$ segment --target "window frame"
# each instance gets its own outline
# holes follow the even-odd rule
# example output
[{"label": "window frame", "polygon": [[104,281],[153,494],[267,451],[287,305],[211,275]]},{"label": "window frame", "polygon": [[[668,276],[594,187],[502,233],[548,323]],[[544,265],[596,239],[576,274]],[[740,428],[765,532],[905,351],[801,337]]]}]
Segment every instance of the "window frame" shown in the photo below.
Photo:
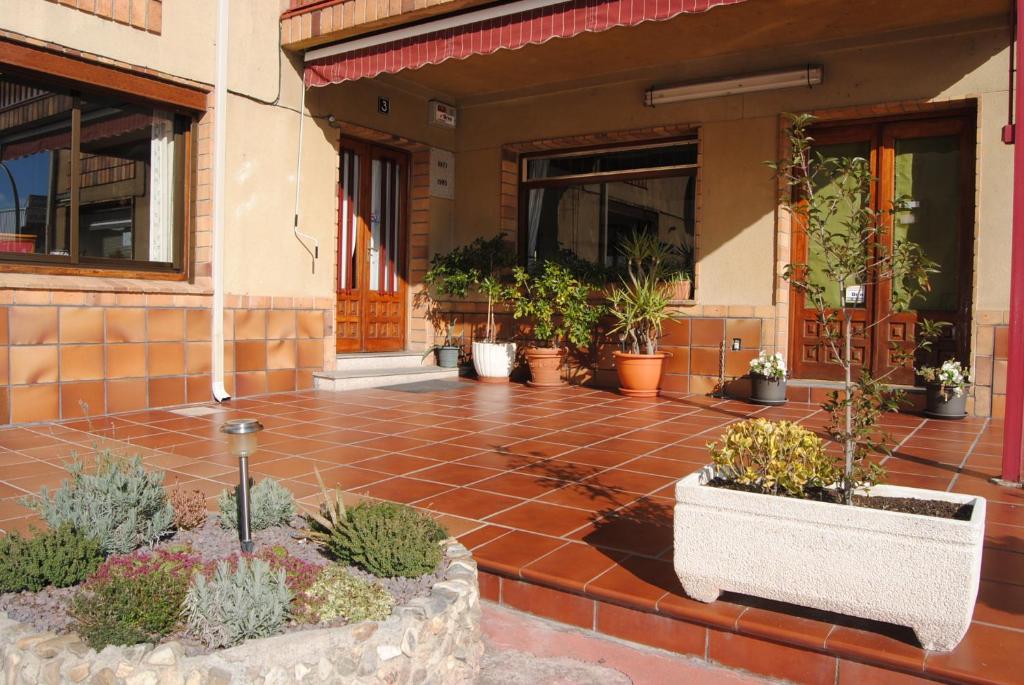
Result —
[{"label": "window frame", "polygon": [[[173,244],[174,260],[171,264],[130,260],[116,260],[78,255],[80,191],[79,183],[72,183],[70,189],[69,256],[0,253],[0,273],[65,275],[193,282],[196,215],[196,197],[198,118],[205,107],[206,92],[70,58],[0,39],[0,70],[44,88],[57,88],[65,91],[74,99],[71,114],[71,178],[77,178],[81,170],[81,105],[83,96],[108,97],[112,95],[138,106],[169,111],[188,120],[180,132],[175,133],[176,144],[180,144],[182,155],[176,155],[175,167],[176,185],[181,191],[180,201],[175,203]],[[50,67],[47,73],[28,66]]]},{"label": "window frame", "polygon": [[[694,212],[694,273],[696,269],[698,257],[696,248],[697,244],[701,149],[699,132],[695,130],[691,133],[679,136],[642,141],[634,141],[538,151],[519,154],[517,162],[518,166],[517,175],[518,186],[516,216],[517,233],[516,237],[517,259],[520,265],[527,266],[529,261],[528,247],[528,207],[530,190],[583,185],[590,183],[601,184],[626,181],[691,176],[695,185]],[[697,150],[697,161],[692,164],[645,168],[625,171],[599,172],[588,174],[574,174],[551,178],[527,180],[528,166],[530,160],[588,156],[605,152],[610,153],[675,146],[691,143]]]}]

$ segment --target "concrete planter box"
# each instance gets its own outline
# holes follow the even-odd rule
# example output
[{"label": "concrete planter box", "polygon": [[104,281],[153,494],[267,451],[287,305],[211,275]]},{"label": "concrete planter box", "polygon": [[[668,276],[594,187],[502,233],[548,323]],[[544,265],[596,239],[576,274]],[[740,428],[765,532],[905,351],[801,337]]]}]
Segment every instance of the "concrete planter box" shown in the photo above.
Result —
[{"label": "concrete planter box", "polygon": [[382,621],[296,631],[246,642],[233,647],[190,657],[178,642],[125,647],[109,646],[99,652],[89,648],[73,633],[59,635],[44,633],[0,615],[0,674],[6,675],[6,683],[40,683],[44,685],[67,683],[103,683],[111,685],[153,685],[171,683],[191,685],[246,685],[259,682],[286,685],[304,683],[336,683],[344,685],[409,685],[427,683],[458,685],[475,681],[482,656],[477,566],[465,547],[451,540],[444,550],[450,564],[442,581],[435,584],[429,595],[396,607],[391,616]]},{"label": "concrete planter box", "polygon": [[870,496],[909,497],[974,504],[970,522],[742,492],[702,485],[715,475],[710,466],[677,482],[674,528],[674,565],[686,595],[703,602],[715,601],[721,592],[727,591],[911,627],[926,650],[950,651],[959,643],[969,626],[979,586],[986,503],[982,497],[895,486],[875,486]]}]

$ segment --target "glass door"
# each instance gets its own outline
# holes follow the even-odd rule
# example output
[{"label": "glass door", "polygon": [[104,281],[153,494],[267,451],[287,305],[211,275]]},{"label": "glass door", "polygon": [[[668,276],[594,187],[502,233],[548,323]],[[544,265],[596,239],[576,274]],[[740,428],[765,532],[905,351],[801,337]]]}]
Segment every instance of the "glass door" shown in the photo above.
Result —
[{"label": "glass door", "polygon": [[[866,366],[874,376],[895,384],[913,384],[915,375],[910,364],[898,364],[897,351],[913,348],[916,325],[923,319],[948,322],[932,351],[919,355],[916,363],[940,363],[948,358],[968,362],[971,306],[973,211],[973,117],[966,116],[885,122],[852,127],[824,127],[813,132],[817,150],[827,156],[860,156],[869,160],[875,180],[868,202],[875,208],[891,208],[896,197],[906,198],[908,208],[892,217],[880,248],[892,248],[893,241],[910,240],[920,245],[926,256],[938,263],[939,272],[931,275],[929,292],[914,301],[912,310],[894,314],[891,304],[894,289],[903,287],[900,283],[882,282],[875,288],[854,284],[845,293],[827,292],[827,298],[837,306],[842,298],[857,310],[853,320],[854,359],[862,368]],[[791,360],[795,377],[811,379],[838,379],[841,369],[829,361],[831,354],[813,309],[794,288],[791,294],[794,327],[791,333]],[[813,267],[821,258],[808,248],[806,237],[794,226],[792,249],[794,262],[806,261]],[[882,323],[871,329],[865,323],[877,318]],[[835,217],[836,230],[842,230],[843,217]],[[826,187],[815,190],[827,195],[831,190]]]},{"label": "glass door", "polygon": [[390,149],[353,141],[345,141],[342,146],[340,161],[337,306],[336,313],[336,347],[338,352],[381,352],[403,350],[405,345],[405,301],[406,286],[404,250],[406,229],[407,161],[405,154]]}]

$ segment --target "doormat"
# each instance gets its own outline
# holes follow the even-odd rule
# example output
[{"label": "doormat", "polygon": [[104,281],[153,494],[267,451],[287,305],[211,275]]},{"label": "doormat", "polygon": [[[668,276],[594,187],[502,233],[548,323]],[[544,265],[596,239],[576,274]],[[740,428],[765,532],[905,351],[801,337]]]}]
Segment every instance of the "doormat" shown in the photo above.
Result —
[{"label": "doormat", "polygon": [[418,393],[443,392],[464,389],[466,386],[457,380],[439,380],[431,380],[385,386],[379,389],[386,390],[392,390],[409,393]]}]

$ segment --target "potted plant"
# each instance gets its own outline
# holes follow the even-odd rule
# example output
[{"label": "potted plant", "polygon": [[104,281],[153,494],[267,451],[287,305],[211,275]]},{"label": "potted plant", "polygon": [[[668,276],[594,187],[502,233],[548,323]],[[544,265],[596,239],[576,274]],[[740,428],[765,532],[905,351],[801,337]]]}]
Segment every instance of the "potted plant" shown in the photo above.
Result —
[{"label": "potted plant", "polygon": [[459,359],[461,351],[461,346],[455,342],[456,338],[454,334],[455,324],[455,316],[453,313],[450,318],[441,318],[441,324],[444,331],[442,343],[433,345],[424,352],[424,358],[432,352],[436,354],[437,365],[442,368],[457,368],[459,364]]},{"label": "potted plant", "polygon": [[786,401],[787,379],[787,370],[782,353],[769,354],[766,350],[761,350],[758,357],[750,361],[752,393],[749,400],[757,404],[772,405],[783,405]]},{"label": "potted plant", "polygon": [[947,360],[939,367],[923,367],[917,370],[926,385],[926,404],[925,415],[932,418],[949,419],[963,419],[966,415],[966,403],[970,382],[970,369],[962,366],[959,361]]},{"label": "potted plant", "polygon": [[502,233],[492,238],[479,238],[444,255],[435,255],[424,278],[425,283],[436,290],[439,294],[465,299],[472,290],[486,297],[487,303],[484,338],[472,341],[472,355],[475,372],[482,382],[507,382],[515,359],[515,342],[497,341],[497,332],[494,314],[494,306],[503,300],[505,288],[501,280],[502,274],[513,265],[515,256],[506,239],[506,234]]},{"label": "potted plant", "polygon": [[518,266],[513,273],[513,284],[505,295],[516,319],[530,321],[533,326],[533,337],[537,344],[528,347],[525,353],[531,374],[529,385],[537,387],[554,387],[562,384],[561,369],[566,354],[565,341],[581,349],[590,345],[595,327],[602,314],[602,308],[587,303],[593,285],[578,276],[567,266],[551,261],[544,261],[529,270]]},{"label": "potted plant", "polygon": [[658,396],[664,361],[670,353],[657,350],[664,320],[669,318],[668,307],[673,274],[670,268],[670,253],[655,235],[638,231],[631,234],[622,244],[621,251],[627,261],[625,274],[621,275],[621,281],[609,294],[609,311],[615,321],[610,332],[619,336],[621,349],[613,353],[621,394],[634,397],[651,397]]},{"label": "potted plant", "polygon": [[[677,483],[674,531],[674,564],[686,594],[701,601],[712,601],[724,590],[912,627],[924,648],[941,651],[954,649],[969,627],[979,584],[986,502],[979,496],[878,484],[885,473],[868,458],[873,452],[888,453],[887,437],[878,433],[881,413],[898,409],[901,393],[864,371],[854,380],[851,330],[853,307],[828,305],[827,290],[845,292],[846,285],[902,285],[880,290],[893,293],[892,311],[904,311],[928,286],[928,275],[937,269],[916,244],[898,240],[888,250],[880,247],[892,214],[905,208],[903,199],[887,210],[875,211],[864,203],[874,182],[867,159],[826,157],[812,150],[807,128],[813,117],[796,114],[789,135],[791,156],[772,166],[792,195],[781,200],[820,259],[815,269],[809,264],[789,264],[783,273],[815,306],[831,359],[844,370],[842,386],[822,405],[831,416],[826,432],[842,449],[835,457],[818,437],[792,424],[756,420],[734,425],[712,449],[712,464]],[[938,325],[925,321],[910,345],[890,349],[891,357],[906,365],[939,334]],[[868,317],[866,328],[885,324],[884,316]]]}]

